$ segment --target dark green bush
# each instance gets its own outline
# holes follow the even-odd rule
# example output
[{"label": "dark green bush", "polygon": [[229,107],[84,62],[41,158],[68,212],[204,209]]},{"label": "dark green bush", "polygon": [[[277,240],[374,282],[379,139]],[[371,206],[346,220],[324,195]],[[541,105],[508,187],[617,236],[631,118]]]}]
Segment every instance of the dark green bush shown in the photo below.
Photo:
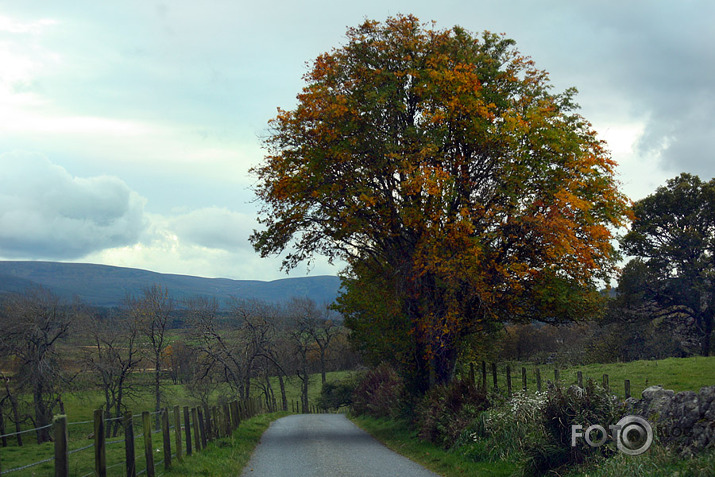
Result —
[{"label": "dark green bush", "polygon": [[435,387],[428,392],[417,405],[415,411],[415,422],[420,438],[442,446],[448,448],[454,445],[460,435],[480,413],[488,407],[489,403],[485,394],[468,380],[457,380],[447,385]]},{"label": "dark green bush", "polygon": [[352,406],[353,400],[353,395],[358,384],[357,380],[353,378],[349,378],[338,381],[331,381],[325,383],[322,388],[321,393],[316,402],[319,408],[331,410],[337,410],[342,407]]},{"label": "dark green bush", "polygon": [[399,414],[405,391],[404,383],[395,370],[387,364],[383,363],[376,368],[368,371],[356,387],[352,397],[352,411],[357,414],[366,414],[375,417],[394,417]]}]

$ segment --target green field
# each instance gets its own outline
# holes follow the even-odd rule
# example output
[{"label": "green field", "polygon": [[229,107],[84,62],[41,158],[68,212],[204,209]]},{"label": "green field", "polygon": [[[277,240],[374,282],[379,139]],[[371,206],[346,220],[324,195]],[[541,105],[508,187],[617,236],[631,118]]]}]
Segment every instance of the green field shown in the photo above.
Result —
[{"label": "green field", "polygon": [[[644,360],[622,363],[595,364],[566,367],[558,367],[560,385],[577,383],[577,372],[581,370],[584,380],[590,378],[599,384],[603,382],[603,375],[607,374],[611,392],[624,398],[624,380],[630,380],[631,396],[640,398],[643,390],[649,386],[659,385],[677,392],[688,390],[697,391],[703,386],[715,385],[715,356],[707,357],[698,356],[686,358],[669,358],[661,360]],[[547,382],[555,379],[554,366],[533,364],[524,362],[504,362],[497,365],[499,389],[506,389],[506,370],[507,364],[511,369],[512,390],[522,389],[521,368],[527,368],[527,386],[529,390],[536,390],[536,368],[540,371],[543,390]],[[487,385],[490,390],[493,385],[490,363],[487,367]],[[481,364],[476,364],[477,379],[481,379]]]}]

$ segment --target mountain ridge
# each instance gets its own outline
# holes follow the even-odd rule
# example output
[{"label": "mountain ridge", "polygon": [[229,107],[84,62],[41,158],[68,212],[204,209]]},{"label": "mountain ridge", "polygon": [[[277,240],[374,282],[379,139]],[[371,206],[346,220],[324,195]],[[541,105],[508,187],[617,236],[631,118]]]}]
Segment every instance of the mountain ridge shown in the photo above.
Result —
[{"label": "mountain ridge", "polygon": [[77,297],[83,302],[94,306],[111,307],[120,305],[127,295],[136,295],[155,283],[164,286],[173,298],[179,300],[196,296],[216,297],[221,304],[233,297],[241,299],[255,299],[274,303],[286,301],[294,297],[307,297],[319,303],[332,302],[337,297],[340,284],[339,278],[334,276],[294,277],[270,281],[252,280],[237,280],[225,278],[209,278],[186,275],[160,273],[141,269],[86,263],[73,263],[42,261],[0,261],[0,294],[21,292],[31,286],[41,286],[66,299]]}]

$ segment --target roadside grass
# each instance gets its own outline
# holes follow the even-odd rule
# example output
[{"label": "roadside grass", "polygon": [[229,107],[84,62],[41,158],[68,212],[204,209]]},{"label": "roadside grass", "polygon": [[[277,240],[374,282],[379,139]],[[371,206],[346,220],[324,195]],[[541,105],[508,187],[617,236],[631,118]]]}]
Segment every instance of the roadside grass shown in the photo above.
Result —
[{"label": "roadside grass", "polygon": [[565,477],[669,477],[675,476],[688,477],[715,477],[715,448],[691,458],[683,458],[659,445],[654,445],[646,453],[636,456],[630,456],[619,453],[608,459],[601,459],[570,469],[561,475]]},{"label": "roadside grass", "polygon": [[472,476],[476,475],[488,477],[509,476],[519,469],[518,464],[509,461],[495,462],[474,462],[455,452],[445,450],[438,446],[418,439],[415,431],[410,428],[408,423],[402,420],[379,419],[367,416],[348,416],[354,423],[377,439],[390,449],[420,464],[436,473],[447,477],[458,476]]},{"label": "roadside grass", "polygon": [[191,476],[234,477],[239,476],[249,460],[262,435],[272,422],[291,413],[287,412],[276,412],[278,413],[262,414],[241,422],[238,428],[230,438],[217,439],[200,452],[184,457],[182,462],[175,462],[170,470],[164,471],[164,476]]}]

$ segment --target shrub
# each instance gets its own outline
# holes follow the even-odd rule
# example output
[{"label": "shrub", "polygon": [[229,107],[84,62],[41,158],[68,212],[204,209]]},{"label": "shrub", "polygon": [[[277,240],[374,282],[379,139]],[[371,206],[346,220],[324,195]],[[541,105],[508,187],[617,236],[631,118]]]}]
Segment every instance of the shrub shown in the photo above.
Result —
[{"label": "shrub", "polygon": [[588,457],[599,455],[612,455],[615,451],[612,445],[605,445],[598,447],[591,447],[582,439],[575,447],[571,446],[572,425],[581,425],[585,429],[597,423],[607,429],[619,419],[623,411],[623,404],[615,397],[589,379],[583,388],[573,385],[566,390],[550,385],[547,391],[546,400],[543,410],[543,423],[545,431],[545,440],[533,444],[527,451],[528,458],[525,469],[527,475],[542,475],[551,469],[567,464],[583,463]]},{"label": "shrub", "polygon": [[469,380],[457,380],[447,385],[435,387],[428,392],[417,405],[415,411],[415,422],[420,438],[442,446],[446,448],[452,447],[464,430],[489,404],[486,395],[482,392]]},{"label": "shrub", "polygon": [[331,381],[324,384],[317,402],[318,408],[327,409],[338,410],[339,408],[352,405],[353,399],[353,395],[358,384],[354,378],[348,378],[338,381]]},{"label": "shrub", "polygon": [[367,372],[354,391],[352,398],[352,411],[357,414],[366,414],[375,417],[394,417],[399,414],[401,403],[405,390],[403,381],[392,367],[384,363],[374,369]]}]

